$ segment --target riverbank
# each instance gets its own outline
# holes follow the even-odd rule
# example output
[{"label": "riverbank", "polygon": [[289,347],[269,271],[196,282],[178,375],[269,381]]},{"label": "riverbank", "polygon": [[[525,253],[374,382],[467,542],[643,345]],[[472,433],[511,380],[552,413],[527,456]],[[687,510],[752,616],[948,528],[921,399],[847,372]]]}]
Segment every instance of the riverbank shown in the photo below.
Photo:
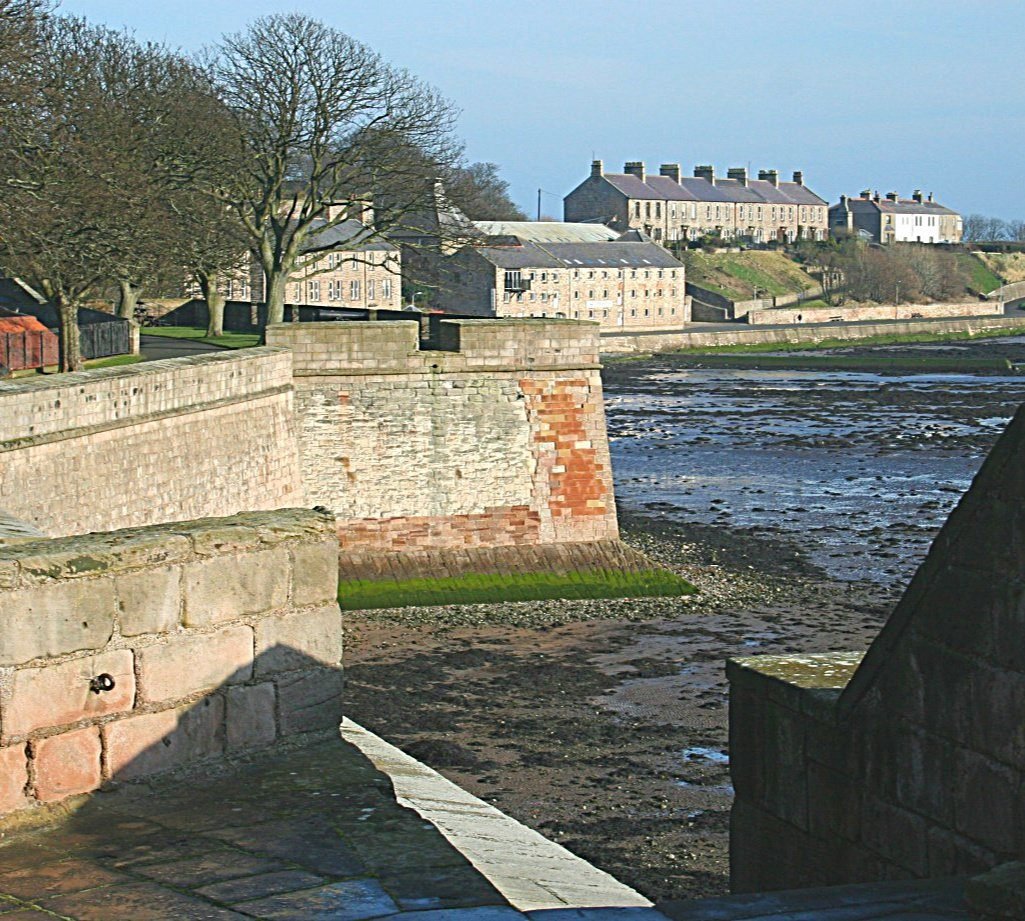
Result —
[{"label": "riverbank", "polygon": [[739,529],[689,525],[624,510],[622,521],[626,541],[698,586],[701,594],[675,599],[534,602],[349,613],[346,626],[347,713],[474,793],[568,847],[654,900],[726,893],[728,885],[728,819],[731,794],[727,748],[728,711],[723,664],[726,657],[743,654],[865,648],[880,626],[896,588],[836,582],[825,577],[792,542]]}]

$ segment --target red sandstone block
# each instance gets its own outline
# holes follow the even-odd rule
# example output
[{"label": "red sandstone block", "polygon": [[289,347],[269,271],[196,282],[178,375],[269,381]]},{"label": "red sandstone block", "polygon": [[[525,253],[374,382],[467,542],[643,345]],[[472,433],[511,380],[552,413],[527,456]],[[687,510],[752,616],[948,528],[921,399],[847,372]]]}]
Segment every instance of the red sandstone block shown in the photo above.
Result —
[{"label": "red sandstone block", "polygon": [[110,779],[126,780],[161,772],[195,760],[221,754],[223,750],[221,729],[224,715],[224,701],[219,695],[203,699],[190,707],[131,717],[104,725],[101,729]]},{"label": "red sandstone block", "polygon": [[5,748],[0,748],[0,815],[11,812],[26,805],[24,790],[28,781],[27,764],[27,759],[24,745]]},{"label": "red sandstone block", "polygon": [[99,729],[93,726],[34,742],[35,766],[35,796],[42,802],[55,802],[72,795],[89,792],[98,788],[101,782],[101,745]]},{"label": "red sandstone block", "polygon": [[215,633],[202,635],[182,635],[170,637],[165,644],[145,648],[138,651],[141,698],[153,702],[181,699],[197,692],[213,689],[223,684],[244,682],[251,677],[254,648],[252,627],[241,625],[223,629]]},{"label": "red sandstone block", "polygon": [[[9,699],[0,705],[0,717],[4,738],[27,734],[38,728],[55,727],[131,709],[136,697],[132,650],[118,650],[57,665],[16,671],[11,680],[11,693]],[[115,681],[114,689],[96,694],[90,688],[90,679],[108,673]]]}]

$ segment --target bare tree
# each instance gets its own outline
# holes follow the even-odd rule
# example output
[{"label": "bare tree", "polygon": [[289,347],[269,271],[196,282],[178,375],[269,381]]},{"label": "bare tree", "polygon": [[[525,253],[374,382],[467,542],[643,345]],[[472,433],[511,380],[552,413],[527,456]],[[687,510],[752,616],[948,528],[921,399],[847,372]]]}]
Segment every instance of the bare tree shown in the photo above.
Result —
[{"label": "bare tree", "polygon": [[174,225],[168,221],[167,195],[175,183],[174,142],[166,137],[166,119],[178,72],[192,66],[158,46],[140,44],[125,34],[87,25],[83,20],[56,17],[41,23],[39,41],[16,75],[19,92],[8,102],[0,129],[0,232],[0,267],[29,281],[54,303],[60,319],[61,370],[77,370],[81,365],[77,320],[78,306],[106,280],[136,281],[158,255],[171,250]]},{"label": "bare tree", "polygon": [[454,170],[446,183],[449,198],[470,220],[525,221],[528,217],[509,197],[509,183],[500,177],[498,164],[490,162],[477,162]]},{"label": "bare tree", "polygon": [[[260,18],[244,32],[223,39],[211,69],[224,101],[234,113],[247,153],[244,167],[230,181],[215,183],[215,193],[240,216],[266,278],[268,323],[282,322],[288,277],[329,250],[358,248],[432,203],[434,179],[457,163],[461,146],[453,139],[455,112],[446,99],[405,71],[391,66],[365,45],[306,16],[294,13]],[[371,202],[374,218],[340,245],[332,230],[345,221],[362,217]],[[423,158],[436,165],[434,170],[424,174]],[[387,197],[376,194],[386,187]]]},{"label": "bare tree", "polygon": [[1021,220],[1012,220],[1007,223],[1008,239],[1015,241],[1025,241],[1025,221]]}]

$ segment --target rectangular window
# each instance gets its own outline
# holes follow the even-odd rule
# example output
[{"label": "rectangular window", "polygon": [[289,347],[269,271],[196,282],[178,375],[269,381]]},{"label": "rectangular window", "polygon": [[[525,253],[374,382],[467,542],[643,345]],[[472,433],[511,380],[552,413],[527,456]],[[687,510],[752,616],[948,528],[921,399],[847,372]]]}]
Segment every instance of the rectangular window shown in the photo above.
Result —
[{"label": "rectangular window", "polygon": [[522,282],[520,270],[507,270],[504,274],[504,289],[507,291],[517,291],[522,290]]},{"label": "rectangular window", "polygon": [[381,295],[383,300],[389,300],[392,295],[392,283],[391,279],[383,279],[381,283]]},{"label": "rectangular window", "polygon": [[350,300],[359,300],[360,296],[360,280],[350,280],[350,291],[349,296]]},{"label": "rectangular window", "polygon": [[375,281],[371,279],[367,283],[367,297],[370,302],[374,301],[375,293]]},{"label": "rectangular window", "polygon": [[308,297],[310,301],[319,301],[320,297],[320,281],[318,280],[308,282]]}]

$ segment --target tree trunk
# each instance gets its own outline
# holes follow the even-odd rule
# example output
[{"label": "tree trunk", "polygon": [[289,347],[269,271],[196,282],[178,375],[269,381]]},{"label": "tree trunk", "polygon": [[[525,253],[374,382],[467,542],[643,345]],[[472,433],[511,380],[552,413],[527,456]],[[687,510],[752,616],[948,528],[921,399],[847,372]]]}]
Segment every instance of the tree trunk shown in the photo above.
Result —
[{"label": "tree trunk", "polygon": [[60,372],[79,371],[83,369],[77,311],[77,305],[69,302],[65,297],[59,296],[54,299],[58,311],[59,327],[59,368]]},{"label": "tree trunk", "polygon": [[267,272],[267,325],[284,322],[284,307],[288,274],[282,271]]},{"label": "tree trunk", "polygon": [[198,272],[197,277],[201,291],[208,308],[208,320],[207,337],[218,337],[223,335],[223,325],[225,304],[226,300],[219,287],[219,276],[215,273]]},{"label": "tree trunk", "polygon": [[143,287],[134,284],[130,281],[122,278],[119,282],[120,298],[117,311],[117,315],[124,319],[134,320],[136,307]]}]

